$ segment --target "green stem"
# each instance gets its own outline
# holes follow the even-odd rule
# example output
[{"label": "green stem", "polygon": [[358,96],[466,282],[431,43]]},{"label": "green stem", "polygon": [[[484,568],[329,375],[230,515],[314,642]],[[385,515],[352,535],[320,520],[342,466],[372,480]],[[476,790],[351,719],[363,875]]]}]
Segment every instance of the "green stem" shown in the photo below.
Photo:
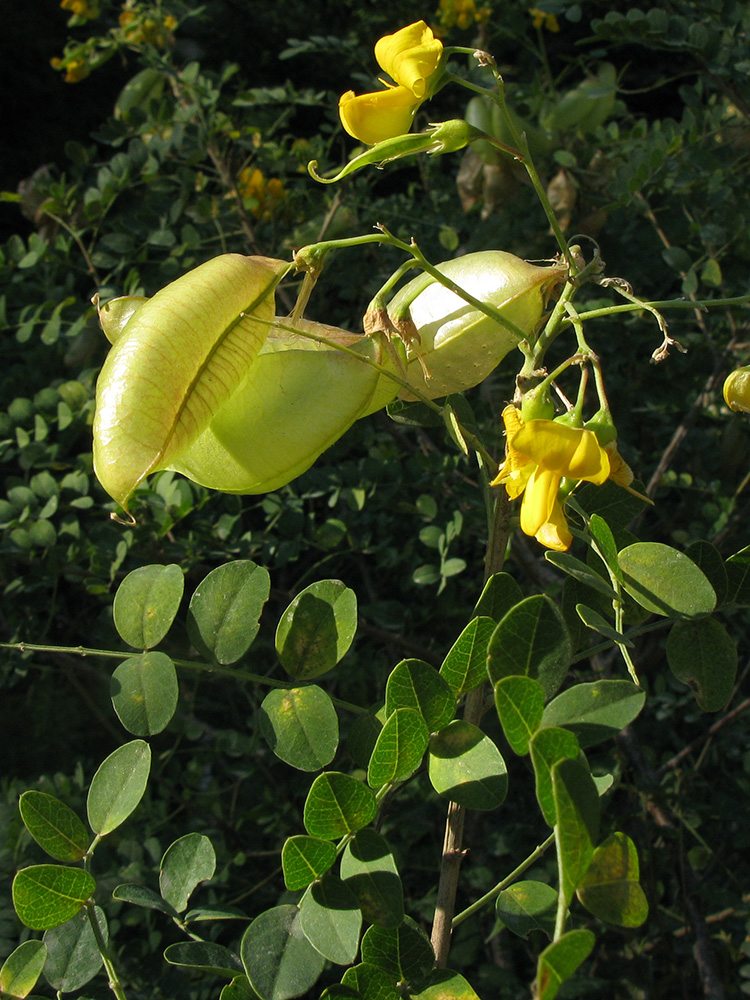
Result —
[{"label": "green stem", "polygon": [[562,848],[559,837],[559,824],[554,827],[553,837],[556,847],[558,867],[558,890],[557,907],[553,942],[558,940],[563,935],[568,911],[568,906],[563,888],[564,878],[564,873],[562,861]]},{"label": "green stem", "polygon": [[93,901],[86,901],[85,907],[103,964],[108,976],[110,988],[117,1000],[128,1000],[120,981],[108,945],[103,936],[96,917],[95,908]]},{"label": "green stem", "polygon": [[555,836],[553,832],[542,844],[538,845],[532,853],[507,876],[490,890],[464,910],[453,918],[451,929],[455,929],[458,925],[478,911],[494,899],[506,888],[510,885],[540,857],[544,854],[554,841]]},{"label": "green stem", "polygon": [[[173,665],[186,669],[258,684],[281,689],[288,687],[287,681],[273,679],[237,668],[229,668],[198,661],[194,661],[172,658]],[[96,649],[79,646],[72,647],[23,643],[0,643],[0,648],[11,649],[21,652],[32,651],[51,653],[62,653],[84,657],[93,656],[123,660],[129,656],[138,655],[131,652]],[[367,709],[331,696],[333,702],[339,707],[357,714],[365,714]],[[94,841],[90,850],[96,845]]]},{"label": "green stem", "polygon": [[[750,291],[744,295],[731,298],[688,301],[681,299],[664,300],[644,302],[643,304],[624,304],[608,306],[585,311],[579,313],[579,320],[584,321],[612,315],[642,311],[646,308],[650,308],[658,310],[667,309],[682,309],[687,310],[706,309],[716,307],[729,307],[750,304]],[[570,322],[570,318],[563,318],[563,323]]]}]

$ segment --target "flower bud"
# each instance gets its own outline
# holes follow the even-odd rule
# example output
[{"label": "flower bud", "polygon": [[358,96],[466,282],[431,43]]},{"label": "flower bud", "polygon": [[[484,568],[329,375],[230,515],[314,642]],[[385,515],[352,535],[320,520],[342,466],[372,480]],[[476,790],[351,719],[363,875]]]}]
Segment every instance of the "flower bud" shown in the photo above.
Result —
[{"label": "flower bud", "polygon": [[523,396],[521,402],[521,415],[524,422],[542,419],[551,420],[554,416],[554,406],[547,386],[528,390]]},{"label": "flower bud", "polygon": [[737,369],[728,376],[724,382],[723,391],[724,398],[730,409],[747,413],[750,412],[750,366],[744,366]]}]

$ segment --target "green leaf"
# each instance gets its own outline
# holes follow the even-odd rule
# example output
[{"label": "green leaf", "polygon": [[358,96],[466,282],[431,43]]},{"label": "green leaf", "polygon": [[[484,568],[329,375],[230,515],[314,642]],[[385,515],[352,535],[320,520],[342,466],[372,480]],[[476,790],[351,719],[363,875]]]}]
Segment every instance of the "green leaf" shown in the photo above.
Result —
[{"label": "green leaf", "polygon": [[96,887],[95,879],[84,869],[45,864],[28,867],[19,871],[13,880],[12,889],[13,903],[19,918],[26,926],[34,930],[44,930],[60,925],[73,918],[92,895]]},{"label": "green leaf", "polygon": [[714,545],[706,541],[699,540],[690,544],[685,551],[686,555],[700,568],[709,581],[716,594],[718,606],[726,602],[728,591],[728,580],[727,569],[719,552]]},{"label": "green leaf", "polygon": [[726,563],[727,583],[727,595],[726,599],[728,603],[743,606],[750,605],[750,546],[747,546],[727,559]]},{"label": "green leaf", "polygon": [[523,755],[527,754],[529,749],[529,741],[539,727],[544,712],[544,692],[538,681],[522,676],[509,676],[500,680],[495,686],[495,703],[504,734],[511,748],[516,754]]},{"label": "green leaf", "polygon": [[302,995],[314,985],[323,969],[326,960],[308,942],[300,926],[299,912],[296,906],[285,904],[268,910],[258,916],[245,931],[241,943],[241,957],[246,974],[253,988],[263,1000],[285,1000]]},{"label": "green leaf", "polygon": [[569,729],[577,736],[580,746],[584,749],[617,735],[642,711],[646,696],[643,690],[627,680],[601,680],[576,685],[563,692],[546,706],[542,720],[542,727],[557,726]]},{"label": "green leaf", "polygon": [[382,969],[398,981],[412,981],[421,976],[425,975],[433,968],[435,961],[434,953],[429,938],[416,922],[407,916],[398,927],[387,927],[375,926],[369,927],[363,938],[361,947],[362,961]]},{"label": "green leaf", "polygon": [[220,905],[210,905],[195,907],[187,911],[183,918],[183,922],[186,924],[194,922],[204,922],[220,920],[248,920],[247,915],[241,910],[232,906],[225,906]]},{"label": "green leaf", "polygon": [[313,771],[321,769],[333,760],[338,746],[339,736],[338,719],[330,696],[317,685],[298,688],[273,690],[263,700],[260,711],[260,722],[261,732],[275,755],[292,766],[304,771]]},{"label": "green leaf", "polygon": [[615,832],[596,848],[585,876],[577,891],[578,898],[584,907],[599,919],[625,927],[636,927],[644,923],[648,914],[648,903],[639,882],[639,865],[636,847],[630,838],[619,832]]},{"label": "green leaf", "polygon": [[531,740],[529,745],[536,783],[536,796],[545,820],[550,827],[554,827],[557,821],[557,817],[552,778],[552,770],[555,764],[564,759],[577,759],[580,752],[579,742],[573,733],[561,728],[552,727],[539,730]]},{"label": "green leaf", "polygon": [[430,734],[423,717],[418,710],[411,708],[399,708],[388,717],[379,735],[369,763],[368,772],[368,783],[375,791],[386,784],[406,780],[419,767],[428,745]]},{"label": "green leaf", "polygon": [[[631,521],[645,508],[646,502],[609,480],[600,486],[584,483],[576,492],[575,496],[578,503],[589,515],[598,514],[604,519],[612,531],[616,533],[626,528]],[[634,487],[638,489],[638,483],[633,483]]]},{"label": "green leaf", "polygon": [[187,908],[189,898],[197,885],[212,878],[216,867],[216,858],[214,849],[207,836],[194,832],[185,835],[171,844],[161,859],[159,881],[161,895],[179,914]]},{"label": "green leaf", "polygon": [[622,572],[620,568],[617,545],[613,534],[607,522],[599,515],[595,513],[591,517],[588,525],[589,531],[597,545],[601,556],[608,567],[615,575],[618,580],[622,580]]},{"label": "green leaf", "polygon": [[304,895],[299,907],[300,925],[307,939],[314,948],[328,960],[341,965],[349,965],[355,960],[359,946],[359,938],[362,922],[362,913],[356,896],[348,886],[337,876],[327,873],[321,880],[314,883]]},{"label": "green leaf", "polygon": [[339,772],[331,771],[319,775],[314,781],[309,791],[304,808],[304,824],[307,831],[311,836],[326,840],[333,840],[364,827],[374,818],[377,808],[374,794],[364,783],[352,777]]},{"label": "green leaf", "polygon": [[152,651],[132,657],[120,664],[113,673],[110,684],[110,691],[113,707],[125,729],[136,736],[150,736],[162,732],[171,720],[177,707],[179,688],[176,671],[172,660],[162,652]]},{"label": "green leaf", "polygon": [[342,855],[340,870],[341,877],[356,895],[364,917],[367,922],[381,927],[392,928],[399,926],[404,918],[403,888],[391,849],[386,839],[371,828],[361,830],[349,841]]},{"label": "green leaf", "polygon": [[463,976],[451,969],[435,969],[422,980],[414,984],[410,994],[411,1000],[479,1000],[478,995]]},{"label": "green leaf", "polygon": [[149,745],[141,740],[134,740],[118,748],[100,765],[93,778],[88,792],[87,805],[88,820],[92,830],[100,836],[106,836],[122,823],[136,808],[144,794],[150,771],[151,753]]},{"label": "green leaf", "polygon": [[545,595],[533,595],[512,608],[503,618],[495,630],[489,643],[487,671],[494,686],[503,677],[515,675],[528,676],[539,681],[544,691],[545,699],[550,698],[559,687],[567,672],[571,655],[570,640],[561,615],[555,604]]},{"label": "green leaf", "polygon": [[0,969],[0,991],[14,998],[25,998],[34,987],[44,967],[47,954],[47,947],[41,940],[32,939],[24,942],[15,949],[7,958]]},{"label": "green leaf", "polygon": [[563,982],[570,978],[592,951],[595,941],[595,936],[591,931],[580,929],[569,931],[547,947],[539,956],[537,972],[537,980],[538,1000],[553,1000]]},{"label": "green leaf", "polygon": [[669,617],[688,618],[709,614],[714,610],[716,603],[716,594],[707,577],[687,555],[663,543],[637,542],[622,550],[619,555],[625,589],[641,606],[654,613]]},{"label": "green leaf", "polygon": [[19,806],[22,819],[28,831],[43,850],[58,861],[76,862],[86,854],[89,838],[84,824],[71,809],[54,796],[34,790],[29,790],[20,795]]},{"label": "green leaf", "polygon": [[382,969],[368,963],[363,962],[346,970],[342,978],[342,985],[355,989],[364,1000],[402,1000],[400,991],[396,988],[396,983],[389,974]]},{"label": "green leaf", "polygon": [[625,646],[629,648],[633,648],[634,644],[631,640],[621,633],[616,630],[605,618],[595,611],[584,604],[578,603],[575,607],[578,615],[583,623],[589,628],[613,642]]},{"label": "green leaf", "polygon": [[243,975],[236,977],[229,983],[224,986],[220,995],[219,1000],[258,1000],[258,995],[252,988],[247,977]]},{"label": "green leaf", "polygon": [[417,659],[409,659],[400,662],[392,671],[386,684],[385,713],[387,719],[398,709],[407,708],[416,710],[423,718],[430,733],[443,727],[454,717],[456,706],[456,697],[446,680],[429,664]]},{"label": "green leaf", "polygon": [[558,893],[550,886],[541,882],[530,880],[516,883],[500,893],[496,902],[496,913],[500,920],[514,933],[527,939],[531,930],[541,930],[551,939],[554,934]]},{"label": "green leaf", "polygon": [[598,791],[587,767],[577,760],[562,759],[552,767],[552,783],[558,823],[555,828],[559,864],[561,871],[561,891],[568,906],[575,891],[581,883],[590,863],[598,835],[600,812]]},{"label": "green leaf", "polygon": [[[87,913],[81,910],[75,917],[63,924],[46,931],[44,937],[48,955],[44,971],[45,977],[53,988],[63,993],[71,992],[77,990],[88,982],[98,973],[102,965],[101,953]],[[108,941],[109,935],[106,919],[102,910],[96,906],[95,911],[98,926],[104,940]]]},{"label": "green leaf", "polygon": [[491,739],[475,726],[463,720],[455,720],[431,738],[429,748],[429,778],[437,793],[468,808],[483,810],[492,810],[504,801],[507,791],[507,769],[501,754]]},{"label": "green leaf", "polygon": [[721,623],[712,617],[694,621],[678,621],[672,627],[666,640],[666,654],[669,667],[673,675],[691,689],[700,708],[708,712],[715,712],[723,709],[731,697],[737,673],[738,657],[736,644]]},{"label": "green leaf", "polygon": [[498,624],[511,608],[523,600],[523,593],[517,582],[507,573],[501,572],[492,575],[488,580],[474,609],[474,617],[488,617]]},{"label": "green leaf", "polygon": [[164,638],[172,624],[179,609],[184,587],[184,577],[181,567],[175,564],[165,565],[151,565],[138,568],[127,575],[120,585],[114,598],[113,609],[114,622],[118,632],[124,641],[135,648],[146,650],[155,646]]},{"label": "green leaf", "polygon": [[495,620],[487,616],[479,616],[470,621],[449,651],[440,669],[440,674],[452,690],[456,697],[479,686],[486,678],[487,651],[490,639],[496,626]]},{"label": "green leaf", "polygon": [[150,909],[154,909],[165,913],[174,918],[180,917],[177,911],[157,893],[147,887],[130,883],[124,883],[117,886],[112,893],[112,898]]},{"label": "green leaf", "polygon": [[338,983],[326,988],[321,995],[320,1000],[361,1000],[362,994],[355,988]]},{"label": "green leaf", "polygon": [[291,891],[306,888],[309,884],[322,876],[335,862],[337,855],[335,846],[329,841],[301,835],[287,838],[282,848],[281,857],[284,880],[287,889]]},{"label": "green leaf", "polygon": [[197,587],[190,601],[187,620],[188,636],[195,647],[203,654],[225,665],[235,663],[245,654],[258,633],[260,616],[270,592],[270,577],[266,569],[249,560],[237,560],[213,569]]},{"label": "green leaf", "polygon": [[201,941],[190,941],[171,944],[164,950],[164,958],[169,964],[198,969],[211,974],[232,978],[242,971],[242,965],[236,955],[226,947],[213,943]]},{"label": "green leaf", "polygon": [[221,408],[234,395],[257,358],[275,314],[273,288],[288,264],[268,258],[222,254],[200,265],[163,288],[139,308],[107,356],[97,381],[97,402],[94,426],[94,466],[97,477],[110,495],[125,507],[132,492],[150,473],[173,466],[207,428]]},{"label": "green leaf", "polygon": [[342,659],[351,644],[357,628],[357,596],[339,580],[325,580],[311,584],[294,599],[282,616],[276,632],[276,648],[281,664],[290,676],[299,679],[309,679],[328,672]]},{"label": "green leaf", "polygon": [[591,568],[587,564],[565,552],[547,550],[544,554],[546,560],[585,585],[601,593],[611,600],[619,600],[618,594],[603,578],[600,574]]}]

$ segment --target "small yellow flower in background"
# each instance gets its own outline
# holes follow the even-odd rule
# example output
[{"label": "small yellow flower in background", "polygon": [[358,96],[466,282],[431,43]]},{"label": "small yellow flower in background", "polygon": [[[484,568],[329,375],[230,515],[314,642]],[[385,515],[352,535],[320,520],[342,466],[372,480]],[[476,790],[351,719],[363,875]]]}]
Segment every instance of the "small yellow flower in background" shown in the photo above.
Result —
[{"label": "small yellow flower in background", "polygon": [[538,29],[543,28],[555,33],[560,31],[560,27],[555,15],[547,13],[537,8],[531,8],[527,11],[533,18],[533,28]]},{"label": "small yellow flower in background", "polygon": [[246,167],[239,173],[237,188],[238,192],[242,198],[254,201],[255,203],[250,210],[256,218],[267,220],[272,217],[278,204],[286,197],[286,191],[282,181],[278,178],[266,178],[259,169]]},{"label": "small yellow flower in background", "polygon": [[73,14],[88,19],[93,19],[97,17],[100,12],[96,3],[92,3],[87,0],[61,0],[60,5],[62,9],[70,11]]},{"label": "small yellow flower in background", "polygon": [[511,500],[523,494],[519,525],[525,534],[536,537],[539,542],[549,548],[563,551],[570,547],[572,539],[558,496],[561,479],[584,480],[601,486],[611,474],[610,457],[593,432],[582,428],[576,428],[550,420],[532,420],[524,424],[516,407],[510,405],[502,412],[507,438],[507,457],[491,485],[504,484]]},{"label": "small yellow flower in background", "polygon": [[486,23],[491,15],[491,8],[487,7],[476,8],[475,0],[441,0],[438,12],[439,22],[438,33],[442,35],[449,29],[455,26],[461,30],[465,30],[475,23]]},{"label": "small yellow flower in background", "polygon": [[346,92],[339,100],[339,112],[343,127],[354,138],[369,146],[408,132],[418,107],[428,97],[430,80],[438,70],[444,47],[424,21],[419,21],[379,40],[374,49],[379,66],[395,80],[395,87],[387,84],[385,90],[358,96],[352,91]]}]

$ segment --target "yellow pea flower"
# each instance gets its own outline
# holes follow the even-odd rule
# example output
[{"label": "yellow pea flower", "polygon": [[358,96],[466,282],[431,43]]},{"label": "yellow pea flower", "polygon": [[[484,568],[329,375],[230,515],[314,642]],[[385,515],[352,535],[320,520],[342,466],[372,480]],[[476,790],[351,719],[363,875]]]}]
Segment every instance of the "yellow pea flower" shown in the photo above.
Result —
[{"label": "yellow pea flower", "polygon": [[416,110],[420,103],[406,87],[399,86],[380,91],[357,96],[351,90],[342,95],[339,102],[339,113],[344,128],[351,136],[368,145],[373,145],[380,142],[409,132]]},{"label": "yellow pea flower", "polygon": [[543,28],[555,33],[560,31],[559,24],[555,15],[546,12],[537,8],[531,8],[527,11],[533,18],[533,27],[536,29]]},{"label": "yellow pea flower", "polygon": [[429,95],[429,80],[438,70],[444,46],[424,21],[419,21],[379,40],[375,47],[376,58],[380,67],[394,79],[396,86],[387,85],[385,90],[357,96],[353,91],[346,92],[339,100],[339,113],[344,128],[351,136],[368,145],[373,145],[409,132],[417,108]]},{"label": "yellow pea flower", "polygon": [[419,21],[379,39],[375,46],[375,56],[378,63],[385,72],[389,74],[398,85],[406,87],[419,100],[426,98],[428,80],[437,70],[443,51],[442,42],[434,37],[432,30],[424,21]]},{"label": "yellow pea flower", "polygon": [[505,484],[511,500],[523,494],[520,518],[521,529],[547,547],[562,551],[570,547],[572,540],[558,496],[561,479],[584,480],[600,485],[609,478],[611,469],[609,456],[592,431],[568,426],[552,420],[534,420],[524,423],[513,405],[504,408],[503,416],[507,437],[507,457],[491,485]]}]

